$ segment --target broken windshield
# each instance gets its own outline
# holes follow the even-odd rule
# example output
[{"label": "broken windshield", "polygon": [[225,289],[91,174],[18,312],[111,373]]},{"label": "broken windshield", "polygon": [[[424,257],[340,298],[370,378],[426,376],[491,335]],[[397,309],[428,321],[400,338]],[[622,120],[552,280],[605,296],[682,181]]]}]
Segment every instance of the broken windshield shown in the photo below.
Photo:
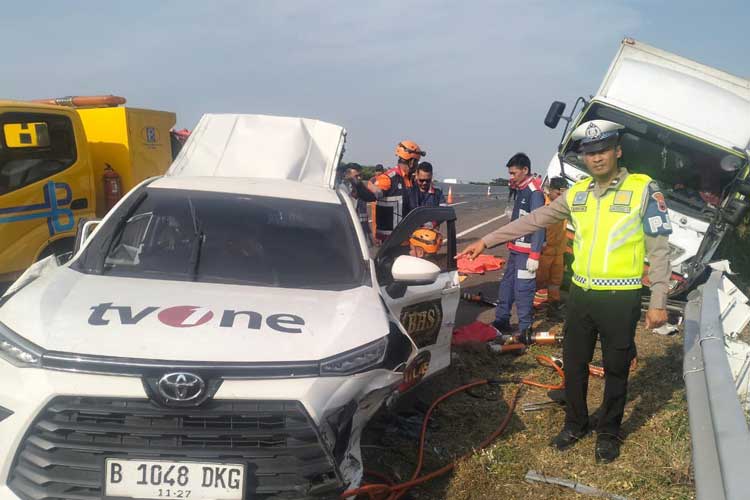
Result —
[{"label": "broken windshield", "polygon": [[[581,122],[597,119],[603,119],[623,124],[626,128],[621,138],[623,153],[621,164],[632,172],[646,174],[656,181],[669,199],[672,207],[683,213],[706,220],[710,219],[722,200],[722,194],[743,162],[742,158],[683,134],[599,103],[593,103],[586,112]],[[582,170],[587,171],[580,155],[575,154],[578,148],[577,141],[571,141],[566,146],[565,159]]]},{"label": "broken windshield", "polygon": [[339,290],[361,286],[366,278],[366,271],[349,214],[342,205],[266,197],[171,189],[146,188],[146,193],[111,236],[111,243],[93,241],[85,252],[104,253],[100,272],[107,275],[277,287]]}]

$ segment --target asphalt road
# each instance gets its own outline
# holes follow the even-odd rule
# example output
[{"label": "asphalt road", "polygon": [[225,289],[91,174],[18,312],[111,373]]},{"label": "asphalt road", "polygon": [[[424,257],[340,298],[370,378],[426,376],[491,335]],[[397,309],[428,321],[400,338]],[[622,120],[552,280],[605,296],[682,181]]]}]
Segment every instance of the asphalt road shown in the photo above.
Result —
[{"label": "asphalt road", "polygon": [[485,195],[467,194],[465,195],[455,195],[452,204],[457,216],[457,232],[459,248],[481,236],[507,223],[507,219],[503,217],[507,204],[507,195],[493,195],[489,197]]},{"label": "asphalt road", "polygon": [[[457,226],[458,248],[460,250],[473,241],[498,228],[509,222],[508,218],[503,215],[508,205],[507,194],[493,195],[489,196],[473,194],[454,195],[453,204],[457,217]],[[479,275],[470,275],[461,284],[462,292],[481,293],[492,300],[496,299],[498,283],[503,271],[499,270]],[[490,323],[494,318],[494,308],[466,302],[462,300],[459,305],[456,318],[456,326],[461,326],[479,320]],[[503,245],[487,250],[486,253],[506,258],[507,254],[506,246]]]}]

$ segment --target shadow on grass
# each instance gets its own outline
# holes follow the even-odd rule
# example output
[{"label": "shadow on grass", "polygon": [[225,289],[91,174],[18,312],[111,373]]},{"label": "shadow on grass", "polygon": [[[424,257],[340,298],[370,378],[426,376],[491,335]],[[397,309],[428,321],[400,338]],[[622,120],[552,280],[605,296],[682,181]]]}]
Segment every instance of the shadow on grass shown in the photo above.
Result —
[{"label": "shadow on grass", "polygon": [[637,402],[630,412],[630,416],[623,422],[622,429],[625,436],[634,433],[644,425],[650,418],[664,409],[673,399],[674,393],[685,387],[681,377],[682,357],[682,346],[679,342],[669,346],[662,355],[639,358],[639,367],[630,379],[628,389],[628,400]]},{"label": "shadow on grass", "polygon": [[[444,393],[469,381],[484,378],[495,378],[509,371],[516,358],[512,356],[499,356],[491,354],[483,345],[458,347],[451,367],[403,396],[391,411],[383,409],[368,423],[362,438],[365,467],[387,475],[398,482],[406,481],[412,474],[417,461],[418,436],[424,412],[431,402]],[[434,471],[466,454],[472,454],[480,442],[486,439],[508,412],[510,399],[516,388],[511,385],[485,385],[451,397],[438,407],[431,418],[426,436],[425,457],[421,475]],[[420,499],[445,498],[452,473],[448,473],[411,491],[411,497]],[[504,434],[496,442],[525,431],[525,425],[515,412]]]}]

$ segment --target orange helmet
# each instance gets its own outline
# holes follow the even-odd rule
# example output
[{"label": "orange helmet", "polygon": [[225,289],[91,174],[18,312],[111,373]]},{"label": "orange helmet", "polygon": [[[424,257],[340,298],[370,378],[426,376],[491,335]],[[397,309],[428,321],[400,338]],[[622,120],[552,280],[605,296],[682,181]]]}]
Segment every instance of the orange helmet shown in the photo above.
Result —
[{"label": "orange helmet", "polygon": [[439,250],[442,244],[442,236],[437,230],[426,228],[419,228],[412,233],[409,241],[410,245],[424,249],[427,254],[436,254]]},{"label": "orange helmet", "polygon": [[418,144],[412,141],[408,140],[404,140],[399,143],[396,148],[395,153],[400,159],[405,160],[409,160],[418,159],[425,156],[426,152],[421,150]]}]

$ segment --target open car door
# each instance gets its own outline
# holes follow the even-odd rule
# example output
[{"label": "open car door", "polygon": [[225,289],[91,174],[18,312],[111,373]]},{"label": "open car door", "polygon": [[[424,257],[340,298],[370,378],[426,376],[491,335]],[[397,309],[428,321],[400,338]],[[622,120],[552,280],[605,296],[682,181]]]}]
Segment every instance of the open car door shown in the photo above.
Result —
[{"label": "open car door", "polygon": [[[422,207],[411,211],[401,222],[380,248],[375,258],[381,294],[394,316],[399,319],[405,330],[419,349],[417,357],[429,362],[428,366],[423,365],[421,375],[428,377],[449,366],[451,353],[451,341],[460,294],[460,285],[455,258],[456,246],[455,212],[451,207],[429,208]],[[394,280],[391,270],[396,259],[400,256],[409,254],[409,239],[413,231],[430,222],[438,222],[437,226],[443,237],[443,245],[436,255],[424,256],[440,268],[440,273],[434,283],[423,285],[405,285]]]}]

